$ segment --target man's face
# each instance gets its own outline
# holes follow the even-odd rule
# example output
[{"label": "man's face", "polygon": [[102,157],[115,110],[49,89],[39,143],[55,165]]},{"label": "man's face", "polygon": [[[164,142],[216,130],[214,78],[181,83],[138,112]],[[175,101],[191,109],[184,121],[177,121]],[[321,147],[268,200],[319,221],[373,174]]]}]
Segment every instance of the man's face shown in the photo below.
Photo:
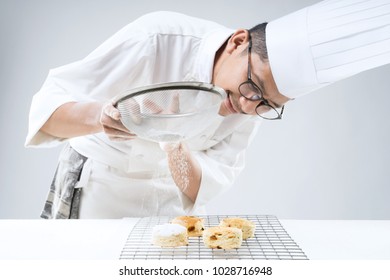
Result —
[{"label": "man's face", "polygon": [[[259,102],[246,99],[240,94],[239,87],[242,83],[248,81],[248,55],[247,57],[248,41],[230,48],[229,45],[233,43],[229,40],[225,49],[220,55],[214,69],[213,82],[216,85],[223,88],[227,93],[227,97],[221,105],[220,114],[224,116],[240,113],[254,115],[256,115],[256,108]],[[290,99],[280,94],[274,81],[270,67],[268,63],[262,61],[257,54],[252,53],[249,63],[251,63],[251,79],[256,85],[262,89],[263,93],[263,98],[267,100],[270,105],[276,108],[280,108]]]}]

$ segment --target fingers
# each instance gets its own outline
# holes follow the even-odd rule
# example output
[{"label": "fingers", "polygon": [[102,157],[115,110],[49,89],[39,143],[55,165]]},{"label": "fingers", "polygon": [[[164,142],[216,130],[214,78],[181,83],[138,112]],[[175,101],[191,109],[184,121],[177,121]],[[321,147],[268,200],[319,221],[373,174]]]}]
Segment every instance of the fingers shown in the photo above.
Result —
[{"label": "fingers", "polygon": [[109,137],[110,140],[115,141],[123,141],[135,139],[137,136],[127,131],[124,131],[113,128],[112,127],[104,126],[104,130],[105,134]]},{"label": "fingers", "polygon": [[171,103],[170,106],[170,111],[173,113],[178,113],[179,111],[179,93],[177,92],[175,92],[172,97]]},{"label": "fingers", "polygon": [[119,110],[115,107],[114,107],[112,103],[109,103],[105,105],[103,109],[105,115],[109,116],[113,119],[116,120],[120,120],[120,114]]},{"label": "fingers", "polygon": [[156,114],[165,114],[178,113],[179,111],[179,104],[180,106],[179,99],[179,94],[180,93],[176,92],[171,95],[170,105],[165,108],[164,108],[160,106],[155,102],[149,99],[145,99],[143,100],[143,104],[151,113]]},{"label": "fingers", "polygon": [[142,121],[141,116],[140,107],[137,101],[131,98],[124,100],[121,105],[122,107],[127,113],[124,117],[123,115],[124,118],[130,117],[134,124],[139,125],[140,125]]},{"label": "fingers", "polygon": [[163,112],[163,108],[158,105],[153,101],[149,99],[144,99],[143,101],[143,105],[151,112],[155,114],[159,114],[159,113]]},{"label": "fingers", "polygon": [[118,109],[114,107],[112,103],[108,103],[104,105],[101,113],[100,122],[103,128],[104,133],[108,136],[110,140],[117,141],[121,141],[133,139],[137,136],[130,132],[122,123],[120,119],[120,113]]}]

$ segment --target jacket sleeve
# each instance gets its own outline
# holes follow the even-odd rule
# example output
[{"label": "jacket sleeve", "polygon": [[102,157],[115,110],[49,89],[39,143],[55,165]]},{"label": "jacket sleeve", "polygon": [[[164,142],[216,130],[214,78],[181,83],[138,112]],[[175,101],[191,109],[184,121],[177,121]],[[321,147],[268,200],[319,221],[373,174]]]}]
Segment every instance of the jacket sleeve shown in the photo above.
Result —
[{"label": "jacket sleeve", "polygon": [[153,57],[149,53],[153,48],[152,44],[149,44],[145,34],[141,33],[136,36],[127,36],[131,27],[128,31],[125,27],[82,60],[57,68],[50,70],[48,75],[42,87],[33,97],[29,115],[29,128],[25,143],[26,147],[38,146],[45,147],[55,146],[68,139],[56,138],[40,131],[40,129],[56,109],[65,103],[72,102],[106,101],[128,88],[139,86],[131,82],[141,75],[147,77],[146,72],[152,62],[148,58]]},{"label": "jacket sleeve", "polygon": [[203,152],[196,152],[195,155],[202,169],[202,174],[201,185],[193,209],[206,205],[211,200],[226,191],[232,186],[237,177],[243,169],[245,165],[245,154],[248,147],[256,134],[261,121],[257,118],[253,117],[245,121],[230,134],[214,146]]}]

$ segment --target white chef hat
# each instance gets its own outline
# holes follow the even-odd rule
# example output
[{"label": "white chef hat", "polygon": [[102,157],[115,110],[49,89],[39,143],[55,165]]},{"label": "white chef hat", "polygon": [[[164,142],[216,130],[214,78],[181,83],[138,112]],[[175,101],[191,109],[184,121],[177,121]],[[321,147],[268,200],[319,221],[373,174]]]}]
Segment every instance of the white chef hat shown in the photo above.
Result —
[{"label": "white chef hat", "polygon": [[284,95],[290,98],[295,98],[307,94],[332,83],[370,69],[390,63],[390,0],[371,1],[327,0],[316,4],[270,22],[266,29],[266,40],[270,67],[279,91]]}]

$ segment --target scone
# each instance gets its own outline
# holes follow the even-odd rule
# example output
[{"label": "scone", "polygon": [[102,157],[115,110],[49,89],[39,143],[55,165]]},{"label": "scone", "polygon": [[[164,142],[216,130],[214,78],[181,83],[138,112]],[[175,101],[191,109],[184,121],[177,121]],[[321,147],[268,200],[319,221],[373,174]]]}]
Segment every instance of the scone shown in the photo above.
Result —
[{"label": "scone", "polygon": [[214,226],[216,227],[211,227],[204,230],[203,235],[203,241],[206,247],[216,249],[232,249],[239,248],[242,243],[242,232],[239,228],[230,227]]},{"label": "scone", "polygon": [[226,218],[222,219],[219,225],[221,226],[238,228],[242,230],[243,235],[242,237],[244,240],[249,238],[254,237],[255,227],[255,223],[249,220],[237,217],[234,217],[230,218]]},{"label": "scone", "polygon": [[183,226],[176,224],[167,224],[160,225],[156,225],[153,229],[152,238],[152,244],[163,247],[173,247],[184,246],[188,244],[188,238],[187,229]]},{"label": "scone", "polygon": [[179,216],[175,218],[170,222],[172,223],[181,225],[187,228],[189,238],[190,237],[197,237],[202,236],[202,234],[204,230],[204,219],[202,218],[197,217],[193,216]]}]

